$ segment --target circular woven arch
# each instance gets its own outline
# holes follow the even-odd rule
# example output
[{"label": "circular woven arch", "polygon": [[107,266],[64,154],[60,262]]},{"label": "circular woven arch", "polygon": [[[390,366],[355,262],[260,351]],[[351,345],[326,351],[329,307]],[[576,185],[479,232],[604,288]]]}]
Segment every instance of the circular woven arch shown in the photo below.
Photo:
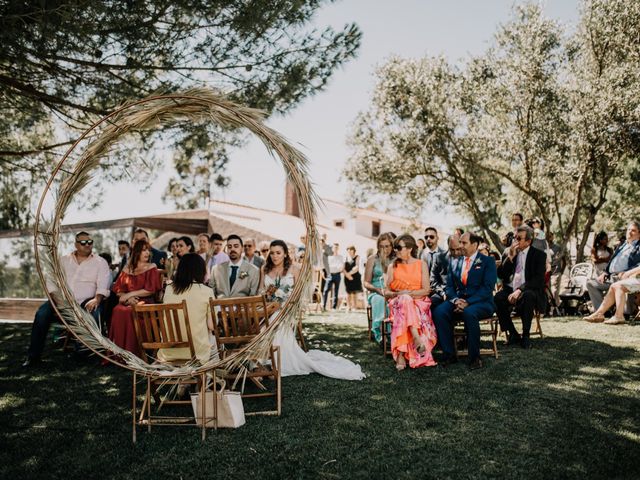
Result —
[{"label": "circular woven arch", "polygon": [[[84,345],[97,354],[113,363],[141,374],[155,376],[188,376],[216,368],[234,368],[253,358],[267,358],[268,351],[277,330],[281,328],[294,328],[298,316],[308,300],[312,278],[312,259],[316,258],[317,232],[315,223],[317,198],[309,181],[307,160],[303,154],[289,144],[279,133],[263,124],[264,112],[239,105],[208,89],[191,89],[181,93],[150,96],[141,100],[129,102],[95,123],[72,145],[54,169],[46,184],[37,209],[34,231],[35,260],[38,273],[48,297],[62,321]],[[306,254],[299,278],[289,298],[270,325],[242,350],[223,360],[211,360],[204,364],[194,363],[178,368],[165,365],[149,364],[130,352],[122,349],[102,335],[92,316],[80,307],[68,287],[58,253],[61,222],[72,199],[88,184],[101,161],[126,134],[135,131],[149,130],[168,124],[175,124],[183,121],[212,122],[229,128],[246,128],[259,138],[272,156],[279,158],[285,170],[288,179],[294,186],[307,230]],[[43,211],[46,205],[53,205],[51,216],[46,219]],[[82,142],[88,142],[87,147],[78,148]],[[107,355],[108,351],[115,353],[116,357]]]}]

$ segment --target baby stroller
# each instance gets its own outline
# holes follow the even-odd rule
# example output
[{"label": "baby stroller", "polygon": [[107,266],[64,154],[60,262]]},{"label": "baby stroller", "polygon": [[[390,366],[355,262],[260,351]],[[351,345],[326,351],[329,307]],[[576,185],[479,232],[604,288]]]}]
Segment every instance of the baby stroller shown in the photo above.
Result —
[{"label": "baby stroller", "polygon": [[561,292],[559,296],[561,300],[561,308],[565,315],[581,315],[590,313],[587,303],[590,301],[586,286],[587,281],[593,277],[593,264],[585,262],[586,263],[579,263],[573,266],[570,272],[570,277],[566,289]]}]

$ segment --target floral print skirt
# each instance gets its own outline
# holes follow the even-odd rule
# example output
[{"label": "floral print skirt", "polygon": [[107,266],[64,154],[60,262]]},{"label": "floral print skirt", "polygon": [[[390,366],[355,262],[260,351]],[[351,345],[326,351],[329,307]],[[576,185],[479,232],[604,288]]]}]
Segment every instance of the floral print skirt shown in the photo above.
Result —
[{"label": "floral print skirt", "polygon": [[[392,325],[391,342],[393,358],[397,361],[398,355],[404,355],[410,367],[415,368],[426,366],[433,366],[437,364],[431,353],[437,342],[437,336],[430,310],[431,302],[428,297],[422,298],[414,298],[409,295],[404,294],[389,300],[390,318]],[[421,341],[425,346],[425,351],[421,354],[417,352],[411,332],[411,327],[416,327]]]}]

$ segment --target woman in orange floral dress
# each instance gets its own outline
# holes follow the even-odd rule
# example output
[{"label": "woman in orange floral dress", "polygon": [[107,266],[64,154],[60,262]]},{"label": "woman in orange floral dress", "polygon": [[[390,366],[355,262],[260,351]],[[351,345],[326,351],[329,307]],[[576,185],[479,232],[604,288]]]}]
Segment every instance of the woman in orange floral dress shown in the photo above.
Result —
[{"label": "woman in orange floral dress", "polygon": [[431,302],[428,296],[430,292],[429,272],[426,263],[416,258],[417,252],[416,240],[410,235],[400,235],[394,242],[394,249],[396,253],[396,260],[388,267],[386,296],[389,300],[390,318],[392,324],[391,343],[393,357],[398,370],[406,369],[407,361],[411,368],[437,365],[431,353],[436,343],[437,338],[434,324],[431,317],[430,307]]}]

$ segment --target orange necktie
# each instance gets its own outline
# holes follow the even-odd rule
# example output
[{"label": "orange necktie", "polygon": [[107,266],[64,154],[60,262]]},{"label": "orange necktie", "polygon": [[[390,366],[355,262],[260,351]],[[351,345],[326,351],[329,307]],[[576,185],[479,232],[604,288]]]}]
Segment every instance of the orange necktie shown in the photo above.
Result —
[{"label": "orange necktie", "polygon": [[470,266],[470,262],[471,258],[470,257],[466,257],[464,266],[461,277],[462,282],[466,287],[467,281],[468,273]]}]

